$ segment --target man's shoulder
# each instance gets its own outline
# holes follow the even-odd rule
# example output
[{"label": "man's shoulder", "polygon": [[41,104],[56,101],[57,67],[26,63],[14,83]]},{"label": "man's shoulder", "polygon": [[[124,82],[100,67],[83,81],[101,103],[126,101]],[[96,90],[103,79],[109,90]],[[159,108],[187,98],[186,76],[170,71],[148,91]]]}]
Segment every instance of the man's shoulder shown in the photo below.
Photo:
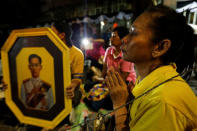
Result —
[{"label": "man's shoulder", "polygon": [[83,52],[81,51],[82,50],[73,45],[70,49],[71,53],[82,54],[83,56]]},{"label": "man's shoulder", "polygon": [[83,60],[84,60],[84,56],[81,50],[74,46],[72,46],[70,50],[70,55],[71,53],[70,58],[72,62],[75,58],[75,60],[80,60],[78,61]]},{"label": "man's shoulder", "polygon": [[30,80],[30,78],[26,78],[28,79],[23,80],[23,84],[29,82]]}]

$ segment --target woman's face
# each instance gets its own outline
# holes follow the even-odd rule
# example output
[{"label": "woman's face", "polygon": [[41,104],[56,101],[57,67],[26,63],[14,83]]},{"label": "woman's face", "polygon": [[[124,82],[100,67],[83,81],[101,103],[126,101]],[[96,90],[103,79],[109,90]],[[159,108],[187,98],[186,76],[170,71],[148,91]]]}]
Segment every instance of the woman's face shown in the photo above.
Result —
[{"label": "woman's face", "polygon": [[143,62],[151,61],[152,59],[152,54],[153,44],[152,40],[153,36],[152,30],[149,27],[149,23],[151,22],[150,15],[149,13],[144,13],[136,19],[130,29],[130,33],[124,39],[125,44],[121,47],[123,54],[123,59],[129,61],[136,63]]},{"label": "woman's face", "polygon": [[111,44],[111,45],[116,46],[120,46],[122,43],[117,31],[113,32],[112,32],[110,40]]}]

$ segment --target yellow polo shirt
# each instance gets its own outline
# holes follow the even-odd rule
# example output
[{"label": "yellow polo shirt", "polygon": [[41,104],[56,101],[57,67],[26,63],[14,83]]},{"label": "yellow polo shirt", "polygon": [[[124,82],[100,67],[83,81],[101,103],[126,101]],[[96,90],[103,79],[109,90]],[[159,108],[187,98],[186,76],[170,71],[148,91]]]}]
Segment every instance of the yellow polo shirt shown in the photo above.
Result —
[{"label": "yellow polo shirt", "polygon": [[84,60],[84,56],[81,50],[74,46],[73,45],[70,49],[70,63],[72,79],[75,79],[80,81],[80,83],[83,77]]},{"label": "yellow polo shirt", "polygon": [[[131,120],[129,124],[131,131],[183,131],[187,130],[191,131],[193,129],[197,129],[197,98],[192,90],[188,84],[179,76],[172,80],[165,83],[154,89],[147,94],[134,101],[130,111]],[[170,65],[167,66],[163,66],[157,69],[152,72],[147,76],[139,83],[135,87],[132,92],[135,97],[139,96],[148,90],[166,80],[178,74],[174,66]]]}]

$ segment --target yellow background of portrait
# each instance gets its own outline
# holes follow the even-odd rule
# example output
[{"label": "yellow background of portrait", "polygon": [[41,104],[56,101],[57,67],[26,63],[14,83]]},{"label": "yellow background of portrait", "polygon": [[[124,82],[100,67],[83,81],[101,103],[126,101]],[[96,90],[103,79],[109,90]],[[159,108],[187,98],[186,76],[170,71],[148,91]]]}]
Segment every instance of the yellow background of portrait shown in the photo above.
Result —
[{"label": "yellow background of portrait", "polygon": [[54,73],[54,62],[53,58],[45,48],[41,47],[29,47],[27,48],[22,48],[22,49],[18,54],[16,57],[17,76],[18,88],[18,94],[19,98],[21,98],[21,94],[20,96],[21,91],[21,87],[23,80],[27,79],[32,77],[28,66],[29,64],[28,59],[31,54],[35,54],[41,57],[42,61],[41,66],[42,64],[42,70],[40,72],[40,79],[51,85],[53,93],[54,102],[55,104],[55,90]]}]

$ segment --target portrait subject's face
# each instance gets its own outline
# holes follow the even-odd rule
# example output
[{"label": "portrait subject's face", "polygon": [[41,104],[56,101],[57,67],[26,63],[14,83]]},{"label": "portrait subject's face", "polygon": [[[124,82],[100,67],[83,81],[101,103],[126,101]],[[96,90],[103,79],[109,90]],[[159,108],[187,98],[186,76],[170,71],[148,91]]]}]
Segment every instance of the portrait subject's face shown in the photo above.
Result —
[{"label": "portrait subject's face", "polygon": [[32,77],[36,78],[39,77],[41,69],[42,69],[42,67],[38,58],[32,58],[30,61],[29,66],[30,72],[31,70]]}]

